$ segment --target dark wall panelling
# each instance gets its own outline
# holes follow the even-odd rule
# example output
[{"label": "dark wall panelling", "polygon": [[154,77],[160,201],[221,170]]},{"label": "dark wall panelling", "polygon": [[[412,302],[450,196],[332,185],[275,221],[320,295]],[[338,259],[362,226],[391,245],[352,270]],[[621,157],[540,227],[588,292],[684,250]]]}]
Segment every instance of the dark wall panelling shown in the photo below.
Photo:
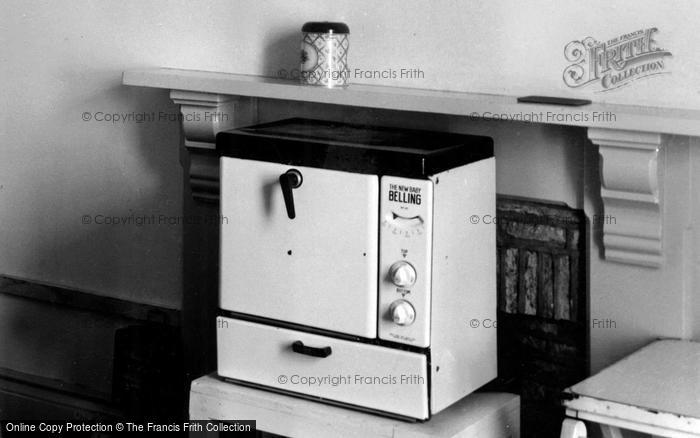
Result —
[{"label": "dark wall panelling", "polygon": [[179,311],[147,305],[0,277],[0,397],[0,417],[17,420],[26,419],[43,419],[55,412],[92,418],[140,417],[145,418],[183,418],[184,413],[182,340]]}]

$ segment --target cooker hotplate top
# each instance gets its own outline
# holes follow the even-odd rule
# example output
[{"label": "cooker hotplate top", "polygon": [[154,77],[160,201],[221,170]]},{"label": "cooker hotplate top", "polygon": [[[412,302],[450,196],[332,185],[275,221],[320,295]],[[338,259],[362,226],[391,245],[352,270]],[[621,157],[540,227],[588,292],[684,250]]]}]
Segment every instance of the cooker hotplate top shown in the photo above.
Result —
[{"label": "cooker hotplate top", "polygon": [[218,133],[216,141],[217,150],[221,155],[245,159],[280,163],[292,166],[307,166],[358,173],[414,177],[425,177],[473,162],[493,157],[493,141],[489,137],[431,131],[368,126],[300,118],[293,118]]}]

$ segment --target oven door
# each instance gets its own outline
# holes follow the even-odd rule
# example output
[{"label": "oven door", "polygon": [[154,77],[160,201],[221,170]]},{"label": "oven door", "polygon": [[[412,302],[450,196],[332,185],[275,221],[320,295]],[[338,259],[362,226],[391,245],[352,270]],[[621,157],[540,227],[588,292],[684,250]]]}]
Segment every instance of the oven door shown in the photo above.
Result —
[{"label": "oven door", "polygon": [[[225,310],[369,338],[376,338],[378,230],[378,176],[233,158],[221,157],[221,210],[220,307]],[[301,175],[292,178],[280,177],[293,169]],[[300,179],[301,185],[291,188]],[[291,203],[294,213],[288,211]],[[286,201],[283,188],[288,192]]]}]

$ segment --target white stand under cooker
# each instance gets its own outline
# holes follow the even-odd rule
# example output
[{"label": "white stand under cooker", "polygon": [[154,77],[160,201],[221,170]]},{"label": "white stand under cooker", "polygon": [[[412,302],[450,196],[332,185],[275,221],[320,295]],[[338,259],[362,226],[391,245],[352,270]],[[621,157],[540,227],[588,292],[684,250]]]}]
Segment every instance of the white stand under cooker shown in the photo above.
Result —
[{"label": "white stand under cooker", "polygon": [[518,438],[520,434],[520,396],[507,393],[474,393],[464,398],[424,423],[412,423],[366,413],[221,381],[214,375],[197,378],[191,385],[189,414],[191,420],[236,420],[256,419],[257,430],[292,438],[326,438],[330,437],[359,438],[383,438],[387,437],[402,438]]}]

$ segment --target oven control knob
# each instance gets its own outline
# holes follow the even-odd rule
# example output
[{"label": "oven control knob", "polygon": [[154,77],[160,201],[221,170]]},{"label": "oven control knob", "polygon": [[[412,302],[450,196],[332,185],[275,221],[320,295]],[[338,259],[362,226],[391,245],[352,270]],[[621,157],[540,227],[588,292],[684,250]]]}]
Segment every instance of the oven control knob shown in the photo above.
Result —
[{"label": "oven control knob", "polygon": [[408,301],[404,300],[398,300],[391,303],[390,314],[392,319],[395,324],[403,326],[410,325],[415,321],[416,314],[414,308]]},{"label": "oven control knob", "polygon": [[394,284],[399,287],[408,287],[414,284],[417,276],[415,268],[409,263],[405,261],[400,261],[393,264],[390,269],[389,274],[389,278],[392,282]]}]

